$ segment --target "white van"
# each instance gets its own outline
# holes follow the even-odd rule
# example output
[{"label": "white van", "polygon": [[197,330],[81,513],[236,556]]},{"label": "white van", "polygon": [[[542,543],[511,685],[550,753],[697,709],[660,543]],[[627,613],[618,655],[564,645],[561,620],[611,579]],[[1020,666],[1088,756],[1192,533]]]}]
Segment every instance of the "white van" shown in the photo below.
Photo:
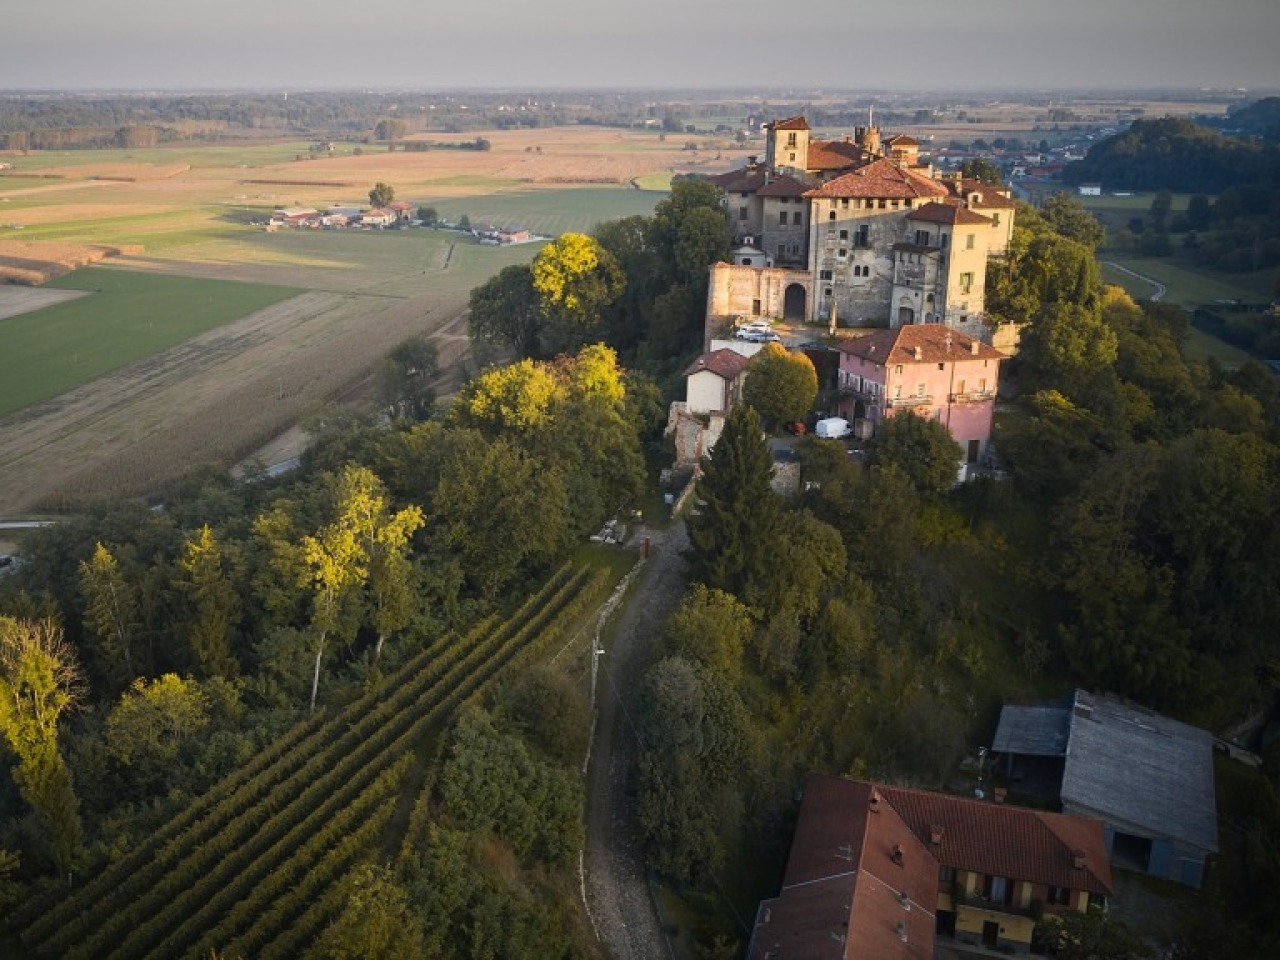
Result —
[{"label": "white van", "polygon": [[838,416],[817,421],[813,432],[818,438],[839,439],[848,436],[852,431],[847,420]]}]

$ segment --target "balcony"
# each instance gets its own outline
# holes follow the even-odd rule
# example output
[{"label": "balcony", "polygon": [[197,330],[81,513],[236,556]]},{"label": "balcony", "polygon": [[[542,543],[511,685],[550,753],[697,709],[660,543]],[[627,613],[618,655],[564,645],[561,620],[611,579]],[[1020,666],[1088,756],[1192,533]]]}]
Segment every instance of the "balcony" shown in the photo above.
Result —
[{"label": "balcony", "polygon": [[886,401],[887,407],[891,409],[916,407],[921,406],[927,406],[933,404],[933,398],[929,395],[911,395],[911,396],[892,398]]},{"label": "balcony", "polygon": [[969,404],[980,403],[994,400],[996,395],[994,391],[987,390],[983,391],[973,391],[961,393],[954,393],[949,395],[949,402],[953,404]]}]

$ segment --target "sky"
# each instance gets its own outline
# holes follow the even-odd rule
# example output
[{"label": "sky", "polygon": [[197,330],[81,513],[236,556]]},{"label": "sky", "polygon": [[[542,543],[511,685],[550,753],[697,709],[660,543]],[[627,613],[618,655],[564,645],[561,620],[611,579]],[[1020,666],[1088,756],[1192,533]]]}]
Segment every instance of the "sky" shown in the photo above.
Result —
[{"label": "sky", "polygon": [[724,0],[359,0],[5,0],[0,20],[0,89],[120,89],[259,88],[263,89],[496,87],[503,88],[828,88],[878,90],[1058,89],[1239,87],[1280,90],[1280,0]]}]

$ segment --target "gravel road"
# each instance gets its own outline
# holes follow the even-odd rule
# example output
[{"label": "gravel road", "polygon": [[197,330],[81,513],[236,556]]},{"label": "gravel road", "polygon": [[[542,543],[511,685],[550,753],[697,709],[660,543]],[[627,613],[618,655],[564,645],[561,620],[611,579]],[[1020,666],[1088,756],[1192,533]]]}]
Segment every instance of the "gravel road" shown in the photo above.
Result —
[{"label": "gravel road", "polygon": [[677,521],[668,530],[648,530],[640,535],[650,537],[650,558],[640,567],[617,615],[613,636],[600,660],[597,693],[598,714],[587,784],[587,837],[584,888],[588,909],[597,933],[613,960],[658,960],[671,956],[647,890],[641,853],[634,841],[634,827],[627,787],[628,764],[634,745],[634,731],[630,721],[632,706],[655,641],[667,616],[676,608],[684,590],[684,565],[680,553],[688,543],[683,521]]}]

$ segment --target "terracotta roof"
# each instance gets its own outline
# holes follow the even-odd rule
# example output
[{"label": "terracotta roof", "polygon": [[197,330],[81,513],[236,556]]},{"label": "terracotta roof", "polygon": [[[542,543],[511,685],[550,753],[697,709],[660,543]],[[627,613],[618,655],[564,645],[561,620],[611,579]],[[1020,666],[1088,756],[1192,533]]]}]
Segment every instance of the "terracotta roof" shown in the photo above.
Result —
[{"label": "terracotta roof", "polygon": [[806,166],[809,170],[840,170],[864,163],[869,157],[861,146],[848,141],[811,141],[808,148]]},{"label": "terracotta roof", "polygon": [[734,380],[746,367],[750,359],[729,348],[725,348],[699,356],[686,370],[685,377],[704,371],[708,371],[726,380]]},{"label": "terracotta roof", "polygon": [[[960,181],[947,181],[946,184],[951,194],[969,201],[972,209],[1011,209],[1016,207],[1016,202],[1006,195],[1007,188],[983,183],[972,179],[965,179]],[[976,194],[976,200],[969,200]]]},{"label": "terracotta roof", "polygon": [[908,135],[895,135],[888,138],[883,142],[887,145],[896,146],[920,146],[919,141]]},{"label": "terracotta roof", "polygon": [[[881,794],[928,848],[939,864],[962,870],[1107,895],[1113,891],[1102,821],[986,802],[950,795],[893,787],[880,787]],[[932,843],[933,836],[940,834],[939,843]]]},{"label": "terracotta roof", "polygon": [[763,197],[803,197],[810,190],[814,188],[814,184],[799,179],[789,175],[784,174],[775,177],[757,191],[757,195]]},{"label": "terracotta roof", "polygon": [[872,784],[813,774],[806,779],[802,804],[780,897],[761,904],[752,941],[751,960],[773,957],[813,960],[848,958],[863,960],[932,960],[938,887],[938,865],[908,825],[884,800],[871,801],[879,792]]},{"label": "terracotta roof", "polygon": [[941,202],[930,202],[906,214],[906,219],[913,220],[955,225],[975,224],[991,225],[990,218],[983,216],[963,207]]},{"label": "terracotta roof", "polygon": [[[880,365],[942,362],[975,358],[1004,360],[1004,354],[992,347],[944,324],[913,324],[879,332],[871,335],[843,340],[837,347],[841,352],[870,360]],[[916,348],[920,348],[920,359],[916,359]],[[976,342],[977,353],[972,352]]]},{"label": "terracotta roof", "polygon": [[945,197],[948,191],[942,184],[921,175],[900,168],[888,159],[879,159],[835,178],[806,196],[820,198],[843,198],[847,197],[912,199],[924,197]]},{"label": "terracotta roof", "polygon": [[778,130],[809,130],[810,128],[806,118],[802,115],[791,117],[768,125],[771,129]]},{"label": "terracotta roof", "polygon": [[727,193],[753,193],[766,183],[765,170],[761,167],[751,168],[743,167],[710,177],[711,181]]}]

